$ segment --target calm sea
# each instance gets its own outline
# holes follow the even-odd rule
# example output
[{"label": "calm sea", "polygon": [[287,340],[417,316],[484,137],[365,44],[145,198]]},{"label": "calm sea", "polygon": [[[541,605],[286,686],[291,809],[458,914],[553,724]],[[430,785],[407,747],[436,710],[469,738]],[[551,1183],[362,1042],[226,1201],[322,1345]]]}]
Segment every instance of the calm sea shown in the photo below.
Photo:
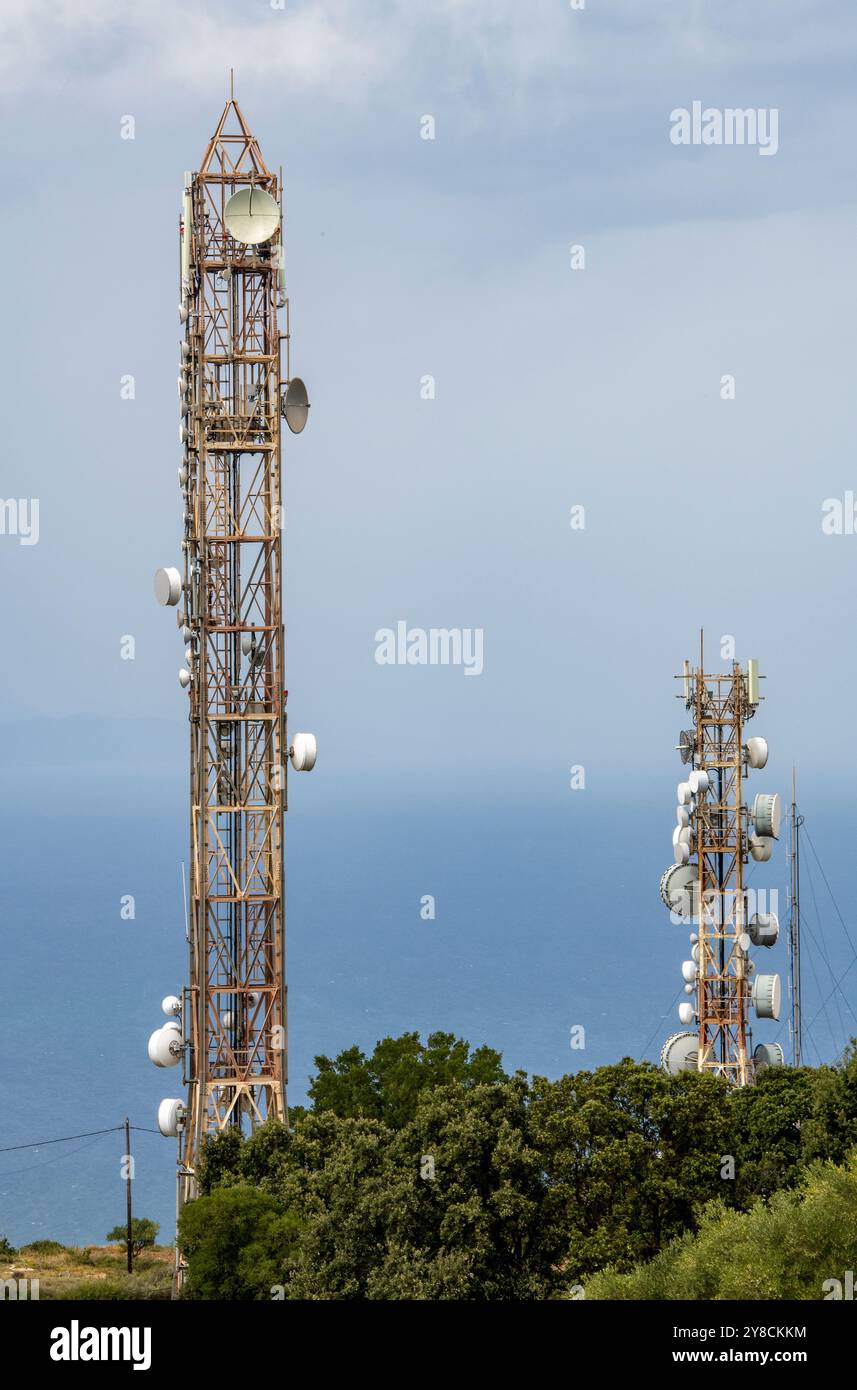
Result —
[{"label": "calm sea", "polygon": [[[686,930],[670,925],[657,893],[660,873],[669,861],[670,806],[630,802],[617,783],[615,800],[594,801],[589,793],[552,793],[536,784],[517,792],[512,779],[497,778],[489,793],[477,775],[451,784],[402,774],[381,784],[370,776],[322,780],[321,766],[311,779],[295,779],[287,830],[291,1101],[301,1102],[314,1056],[411,1030],[443,1030],[502,1050],[507,1067],[552,1076],[629,1056],[653,1058],[676,1022]],[[71,755],[66,766],[7,767],[3,843],[0,1033],[2,1052],[2,1148],[120,1125],[127,1113],[135,1126],[135,1210],[160,1222],[164,1239],[173,1237],[175,1144],[152,1133],[158,1100],[176,1091],[176,1072],[156,1070],[146,1059],[146,1037],[161,1022],[160,1000],[184,982],[184,941],[179,864],[185,853],[183,766],[154,766],[146,772],[116,765],[80,770]],[[46,1236],[70,1243],[99,1242],[124,1213],[119,1132],[0,1154],[0,1231],[17,1244]],[[805,876],[807,1014],[813,1015],[833,991],[832,978],[853,959],[846,935],[807,850]],[[814,1025],[810,1060],[832,1059],[857,1027],[854,1010],[856,967]],[[828,824],[813,830],[852,939],[857,941],[848,894],[847,817],[828,813]],[[767,885],[780,887],[783,920],[785,853]],[[119,900],[131,894],[136,917],[122,920]],[[435,920],[422,919],[421,899],[435,898]],[[783,945],[765,963],[786,973]],[[571,1048],[572,1030],[583,1026],[585,1049]],[[771,1024],[758,1026],[757,1040],[778,1036]]]}]

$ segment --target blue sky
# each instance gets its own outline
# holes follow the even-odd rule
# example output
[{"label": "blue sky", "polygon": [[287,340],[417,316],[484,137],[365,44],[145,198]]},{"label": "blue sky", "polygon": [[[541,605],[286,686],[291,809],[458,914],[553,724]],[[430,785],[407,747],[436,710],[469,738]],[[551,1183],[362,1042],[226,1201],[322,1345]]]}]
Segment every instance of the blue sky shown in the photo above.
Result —
[{"label": "blue sky", "polygon": [[[658,767],[675,722],[671,677],[705,625],[712,644],[726,632],[769,673],[767,729],[787,760],[852,773],[856,756],[805,717],[813,697],[826,730],[848,727],[854,671],[850,587],[855,537],[821,535],[821,503],[854,485],[853,63],[857,16],[849,6],[590,3],[580,12],[562,4],[150,4],[58,4],[47,16],[15,3],[4,8],[3,146],[7,198],[6,383],[13,406],[7,418],[3,497],[40,497],[40,544],[0,537],[7,647],[0,692],[7,719],[46,713],[184,719],[177,635],[151,598],[151,572],[178,557],[176,227],[181,170],[196,166],[222,106],[231,64],[240,102],[271,163],[284,162],[294,366],[309,381],[311,428],[286,446],[286,581],[291,709],[301,725],[315,727],[331,771],[433,767],[439,746],[485,775],[499,762],[561,782],[571,761],[607,777],[626,765]],[[454,669],[393,669],[374,663],[374,632],[401,619],[418,626],[483,627],[486,669],[477,681]],[[768,159],[752,148],[677,148],[669,142],[670,111],[693,102],[779,109],[779,151]],[[586,506],[586,531],[570,531],[569,507]],[[136,661],[119,660],[119,638],[136,637]],[[585,246],[586,270],[569,269],[570,245]],[[423,374],[436,376],[436,400],[419,398]],[[120,401],[119,380],[134,374],[136,399]],[[419,139],[424,113],[436,117],[436,140]],[[736,377],[735,400],[719,399],[724,373]],[[120,119],[132,114],[136,139],[120,140]]]}]

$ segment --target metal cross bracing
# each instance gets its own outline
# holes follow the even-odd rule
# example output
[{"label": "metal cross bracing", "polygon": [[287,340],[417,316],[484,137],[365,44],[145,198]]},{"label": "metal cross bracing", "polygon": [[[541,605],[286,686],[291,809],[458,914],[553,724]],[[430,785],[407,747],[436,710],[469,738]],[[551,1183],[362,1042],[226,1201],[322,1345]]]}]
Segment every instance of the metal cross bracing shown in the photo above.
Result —
[{"label": "metal cross bracing", "polygon": [[281,346],[277,307],[285,308],[279,280],[281,230],[262,245],[245,244],[231,236],[223,216],[227,201],[242,188],[263,189],[279,202],[281,181],[268,168],[236,102],[230,98],[197,173],[190,179],[190,232],[184,300],[187,312],[183,368],[187,474],[184,547],[184,621],[190,630],[190,974],[184,1000],[187,1118],[179,1141],[188,1197],[203,1137],[231,1125],[253,1127],[270,1116],[285,1120],[287,1073],[283,837],[287,752],[283,651],[280,458]]}]

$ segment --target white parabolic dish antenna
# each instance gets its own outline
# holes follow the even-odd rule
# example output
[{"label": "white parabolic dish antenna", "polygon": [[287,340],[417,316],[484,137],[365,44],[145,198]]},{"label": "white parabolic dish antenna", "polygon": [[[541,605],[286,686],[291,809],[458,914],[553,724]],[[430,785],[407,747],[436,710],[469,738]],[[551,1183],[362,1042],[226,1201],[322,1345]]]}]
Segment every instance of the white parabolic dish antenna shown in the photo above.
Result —
[{"label": "white parabolic dish antenna", "polygon": [[752,769],[762,769],[766,766],[768,758],[768,745],[766,739],[760,736],[755,736],[747,740],[746,748],[748,764]]},{"label": "white parabolic dish antenna", "polygon": [[773,847],[773,838],[764,836],[752,835],[749,838],[749,848],[751,856],[755,861],[762,862],[766,862],[771,859]]},{"label": "white parabolic dish antenna", "polygon": [[180,1127],[184,1124],[185,1108],[183,1101],[172,1098],[166,1098],[160,1102],[157,1114],[158,1127],[162,1135],[166,1137],[176,1137]]},{"label": "white parabolic dish antenna", "polygon": [[754,980],[751,993],[752,1001],[756,1011],[757,1017],[779,1021],[781,1001],[781,986],[779,974],[772,975],[758,975]]},{"label": "white parabolic dish antenna", "polygon": [[758,946],[773,947],[777,942],[779,935],[779,921],[776,913],[767,913],[763,914],[755,914],[750,920],[748,927],[748,933],[753,943]]},{"label": "white parabolic dish antenna", "polygon": [[228,201],[224,210],[224,222],[229,233],[237,241],[247,245],[255,245],[269,240],[279,228],[280,218],[279,206],[275,199],[263,189],[252,187],[238,190]]},{"label": "white parabolic dish antenna", "polygon": [[317,755],[317,743],[314,735],[310,733],[299,732],[294,735],[293,743],[290,755],[293,767],[297,771],[311,771],[315,766]]},{"label": "white parabolic dish antenna", "polygon": [[671,1035],[666,1041],[661,1049],[660,1064],[662,1069],[674,1075],[684,1070],[697,1070],[698,1042],[698,1033],[679,1032]]},{"label": "white parabolic dish antenna", "polygon": [[148,1058],[158,1067],[169,1067],[177,1065],[181,1056],[180,1051],[172,1052],[171,1048],[175,1045],[179,1049],[181,1042],[181,1036],[178,1026],[167,1023],[150,1035],[148,1043]]},{"label": "white parabolic dish antenna", "polygon": [[781,819],[781,802],[778,794],[772,794],[758,793],[755,798],[752,810],[755,831],[757,836],[779,838]]},{"label": "white parabolic dish antenna", "polygon": [[307,422],[310,405],[308,399],[306,387],[302,379],[295,377],[289,383],[282,402],[282,413],[291,432],[297,434],[303,430]]},{"label": "white parabolic dish antenna", "polygon": [[174,606],[178,603],[182,590],[182,580],[179,571],[173,567],[157,569],[154,579],[154,591],[157,602],[163,606]]},{"label": "white parabolic dish antenna", "polygon": [[754,1053],[754,1059],[757,1071],[769,1066],[779,1066],[784,1064],[784,1053],[780,1044],[776,1043],[762,1044],[756,1047]]},{"label": "white parabolic dish antenna", "polygon": [[678,915],[684,920],[690,920],[695,914],[695,905],[697,893],[696,887],[698,871],[696,866],[673,864],[662,875],[660,886],[661,898],[667,908]]}]

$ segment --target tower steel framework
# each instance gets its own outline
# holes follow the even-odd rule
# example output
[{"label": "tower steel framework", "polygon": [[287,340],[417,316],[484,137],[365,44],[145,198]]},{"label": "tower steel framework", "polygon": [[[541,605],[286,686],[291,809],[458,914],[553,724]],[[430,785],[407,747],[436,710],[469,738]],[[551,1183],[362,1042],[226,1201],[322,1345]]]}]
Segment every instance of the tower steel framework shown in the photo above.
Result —
[{"label": "tower steel framework", "polygon": [[767,767],[769,746],[764,736],[745,737],[746,727],[760,704],[758,662],[751,658],[745,670],[733,659],[725,672],[706,672],[702,633],[698,666],[686,661],[681,677],[685,707],[691,713],[693,728],[682,730],[678,751],[690,774],[677,786],[677,825],[673,833],[674,862],[661,878],[661,897],[675,920],[690,925],[691,958],[682,962],[683,993],[693,997],[679,1004],[679,1021],[690,1031],[673,1033],[661,1049],[661,1066],[672,1075],[687,1069],[712,1073],[741,1088],[753,1081],[760,1068],[783,1064],[784,1053],[778,1042],[762,1042],[752,1051],[750,1005],[759,1019],[780,1019],[781,987],[779,974],[757,973],[750,947],[773,948],[778,941],[779,924],[776,912],[768,909],[767,892],[748,888],[744,871],[750,860],[769,862],[780,830],[781,804],[778,794],[759,791],[748,809],[743,796],[748,772]]},{"label": "tower steel framework", "polygon": [[684,672],[686,700],[692,712],[694,728],[694,765],[710,773],[708,794],[699,798],[695,820],[696,829],[698,929],[698,968],[696,992],[699,1038],[697,1070],[717,1072],[741,1087],[752,1078],[751,1033],[748,1020],[750,988],[747,970],[748,958],[739,941],[746,930],[744,871],[747,851],[748,815],[743,796],[744,766],[744,724],[754,711],[749,702],[746,676],[736,661],[728,673],[705,674],[702,649],[699,667]]},{"label": "tower steel framework", "polygon": [[[186,324],[179,384],[183,410],[184,576],[180,623],[185,631],[189,686],[190,768],[189,976],[182,1007],[187,1108],[179,1133],[180,1203],[195,1193],[195,1169],[204,1137],[232,1126],[252,1128],[270,1116],[286,1122],[287,1046],[283,833],[288,755],[282,602],[281,488],[281,390],[290,377],[288,305],[282,286],[282,226],[263,244],[247,244],[230,233],[223,213],[230,198],[242,189],[263,190],[281,205],[281,178],[269,169],[235,99],[231,95],[196,173],[186,176],[182,223],[182,316]],[[285,332],[279,331],[278,308],[285,313]],[[281,344],[285,343],[285,376],[281,366]]]}]

